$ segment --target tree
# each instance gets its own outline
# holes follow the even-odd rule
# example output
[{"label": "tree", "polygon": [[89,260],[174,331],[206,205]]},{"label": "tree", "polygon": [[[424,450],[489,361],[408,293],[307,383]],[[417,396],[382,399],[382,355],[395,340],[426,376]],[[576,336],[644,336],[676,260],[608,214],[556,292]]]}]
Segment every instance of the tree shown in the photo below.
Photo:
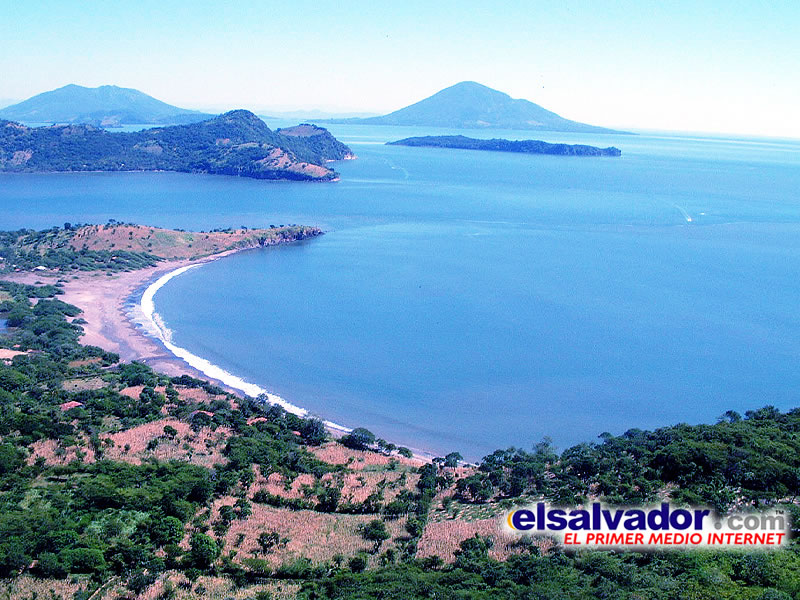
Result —
[{"label": "tree", "polygon": [[258,537],[258,542],[263,554],[267,554],[277,547],[285,547],[290,540],[288,537],[281,537],[278,532],[274,531],[270,532],[262,532]]},{"label": "tree", "polygon": [[156,581],[157,577],[155,573],[149,572],[142,570],[137,570],[130,578],[128,582],[128,589],[138,596]]},{"label": "tree", "polygon": [[372,541],[375,545],[375,552],[377,552],[383,541],[390,538],[390,536],[386,529],[385,524],[382,520],[376,519],[364,525],[361,532],[364,539],[368,541]]},{"label": "tree", "polygon": [[386,454],[390,454],[397,449],[396,445],[381,438],[378,438],[375,443],[380,451]]},{"label": "tree", "polygon": [[351,433],[342,437],[340,441],[344,445],[350,448],[358,450],[363,450],[367,448],[375,442],[375,435],[370,431],[364,428],[355,428]]},{"label": "tree", "polygon": [[317,492],[318,502],[316,508],[317,511],[322,512],[335,512],[336,509],[341,498],[341,492],[338,488],[331,486],[326,486]]},{"label": "tree", "polygon": [[62,578],[67,575],[67,571],[64,565],[59,559],[57,555],[51,552],[43,552],[39,555],[36,570],[43,578]]},{"label": "tree", "polygon": [[61,552],[60,557],[69,567],[69,572],[86,573],[90,573],[102,571],[106,568],[106,562],[102,553],[99,549],[81,547],[79,548],[65,550]]},{"label": "tree", "polygon": [[190,543],[189,560],[192,565],[200,569],[209,569],[220,554],[220,550],[215,540],[208,536],[195,531],[191,536]]},{"label": "tree", "polygon": [[488,557],[488,551],[493,545],[491,538],[484,538],[475,533],[474,537],[466,539],[460,543],[460,548],[454,554],[456,558],[455,565],[467,571],[479,572]]},{"label": "tree", "polygon": [[457,494],[463,501],[478,503],[485,503],[491,498],[494,492],[494,488],[488,476],[483,473],[477,473],[467,478],[460,479],[456,485]]},{"label": "tree", "polygon": [[459,462],[463,460],[462,455],[458,452],[451,452],[445,456],[444,465],[446,467],[454,468],[457,467]]},{"label": "tree", "polygon": [[327,437],[327,434],[324,423],[320,419],[314,418],[303,420],[303,425],[300,430],[303,440],[310,445],[319,445],[326,441]]}]

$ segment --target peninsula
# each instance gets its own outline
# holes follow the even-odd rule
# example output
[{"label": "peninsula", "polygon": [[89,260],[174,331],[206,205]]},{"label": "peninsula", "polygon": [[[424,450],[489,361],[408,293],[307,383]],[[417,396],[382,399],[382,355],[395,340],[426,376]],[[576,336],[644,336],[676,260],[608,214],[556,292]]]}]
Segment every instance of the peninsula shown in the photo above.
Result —
[{"label": "peninsula", "polygon": [[[131,295],[148,282],[181,267],[212,261],[238,251],[301,241],[322,235],[322,230],[316,227],[297,225],[283,225],[258,228],[219,229],[206,231],[183,231],[111,221],[105,224],[75,225],[69,223],[40,231],[28,229],[0,232],[0,278],[25,283],[40,281],[58,281],[63,301],[80,305],[84,312],[82,343],[98,346],[118,354],[125,360],[138,360],[171,375],[189,374],[203,376],[190,368],[183,360],[169,354],[153,340],[132,324],[126,316],[125,305]],[[0,301],[0,314],[4,310]]]},{"label": "peninsula", "polygon": [[110,132],[87,124],[61,125],[32,128],[19,123],[0,120],[0,172],[148,171],[170,171],[242,176],[260,179],[284,179],[302,181],[328,181],[337,179],[337,172],[324,165],[328,162],[354,157],[349,148],[334,138],[327,130],[309,125],[292,128],[285,134],[273,131],[257,116],[247,110],[236,110],[201,122],[134,132]]},{"label": "peninsula", "polygon": [[391,145],[399,145],[417,147],[433,147],[519,153],[570,156],[621,156],[621,151],[615,147],[600,148],[594,146],[577,144],[573,145],[559,143],[555,144],[537,140],[528,140],[514,141],[502,139],[478,139],[458,135],[454,136],[428,136],[407,138],[387,143]]}]

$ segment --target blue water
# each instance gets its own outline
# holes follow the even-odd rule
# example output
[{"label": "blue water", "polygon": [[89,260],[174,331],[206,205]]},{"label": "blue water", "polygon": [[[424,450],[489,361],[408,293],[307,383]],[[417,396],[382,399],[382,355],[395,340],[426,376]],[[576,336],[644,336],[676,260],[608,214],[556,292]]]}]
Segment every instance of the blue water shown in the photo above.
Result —
[{"label": "blue water", "polygon": [[[800,258],[800,142],[651,136],[541,136],[548,140],[620,146],[620,159],[582,159],[384,146],[383,141],[432,131],[343,126],[330,128],[353,147],[360,159],[336,165],[343,179],[337,184],[272,183],[224,177],[160,174],[29,175],[0,177],[3,228],[48,226],[63,222],[104,222],[108,218],[189,229],[295,223],[323,226],[326,236],[300,244],[243,253],[184,273],[156,294],[156,305],[179,345],[326,418],[351,426],[366,426],[387,439],[442,452],[457,450],[472,458],[508,444],[527,447],[549,434],[560,447],[633,427],[650,428],[672,423],[712,421],[728,408],[742,411],[772,404],[785,409],[796,406],[800,379],[800,319],[798,308]],[[480,132],[485,137],[530,137],[521,132]]]}]

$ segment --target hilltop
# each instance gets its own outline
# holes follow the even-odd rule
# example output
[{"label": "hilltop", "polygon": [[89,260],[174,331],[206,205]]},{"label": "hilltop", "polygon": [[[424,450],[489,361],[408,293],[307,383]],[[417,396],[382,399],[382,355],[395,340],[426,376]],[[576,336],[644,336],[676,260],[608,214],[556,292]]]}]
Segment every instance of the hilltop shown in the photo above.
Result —
[{"label": "hilltop", "polygon": [[512,99],[509,95],[475,82],[460,82],[416,103],[383,116],[357,119],[329,120],[325,122],[376,125],[424,126],[456,128],[491,128],[594,133],[626,133],[569,120],[534,103],[523,99]]},{"label": "hilltop", "polygon": [[0,121],[0,171],[22,172],[83,171],[151,171],[156,170],[233,175],[264,179],[327,180],[336,179],[336,172],[322,165],[327,162],[352,157],[350,150],[322,128],[313,128],[313,135],[283,134],[273,131],[261,120],[248,110],[235,110],[205,121],[189,124],[128,133],[113,133],[88,125],[62,125],[34,128],[8,121]]},{"label": "hilltop", "polygon": [[489,151],[570,156],[621,156],[621,151],[616,147],[601,148],[593,146],[576,144],[553,144],[537,140],[524,140],[516,141],[501,139],[478,139],[459,135],[457,136],[428,136],[407,138],[387,143],[387,145],[399,145],[415,147],[432,147]]},{"label": "hilltop", "polygon": [[180,108],[161,101],[135,89],[125,88],[109,85],[92,88],[71,84],[63,87],[36,95],[28,99],[0,110],[0,119],[25,122],[66,124],[81,123],[105,127],[116,127],[126,124],[146,124],[169,125],[185,124],[204,120],[214,116],[202,112]]},{"label": "hilltop", "polygon": [[334,137],[325,129],[312,124],[304,123],[293,127],[276,129],[276,133],[286,138],[285,143],[292,148],[295,139],[297,141],[295,152],[304,152],[299,148],[303,148],[315,156],[320,157],[324,160],[346,160],[356,158],[349,148]]}]

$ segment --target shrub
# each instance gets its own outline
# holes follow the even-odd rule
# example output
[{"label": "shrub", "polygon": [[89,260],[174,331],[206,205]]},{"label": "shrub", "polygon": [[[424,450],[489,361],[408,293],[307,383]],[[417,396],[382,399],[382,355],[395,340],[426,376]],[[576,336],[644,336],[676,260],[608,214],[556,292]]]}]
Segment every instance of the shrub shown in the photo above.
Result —
[{"label": "shrub", "polygon": [[347,447],[358,450],[362,450],[366,449],[375,442],[375,435],[370,431],[364,428],[355,428],[350,434],[343,436],[340,440],[341,443]]}]

